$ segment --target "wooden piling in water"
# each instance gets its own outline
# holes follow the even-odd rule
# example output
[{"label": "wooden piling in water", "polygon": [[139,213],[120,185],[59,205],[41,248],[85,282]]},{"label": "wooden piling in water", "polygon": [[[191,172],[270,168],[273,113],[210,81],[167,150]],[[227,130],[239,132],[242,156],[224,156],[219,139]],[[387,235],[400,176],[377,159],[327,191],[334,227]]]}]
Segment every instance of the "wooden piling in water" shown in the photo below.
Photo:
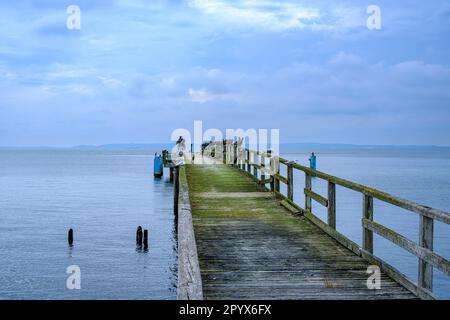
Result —
[{"label": "wooden piling in water", "polygon": [[147,250],[148,248],[148,230],[146,229],[145,228],[143,236],[144,250]]},{"label": "wooden piling in water", "polygon": [[73,243],[73,229],[69,229],[68,234],[68,241],[69,245],[72,245]]},{"label": "wooden piling in water", "polygon": [[138,226],[136,236],[136,243],[138,246],[142,246],[143,235],[142,228],[141,226]]}]

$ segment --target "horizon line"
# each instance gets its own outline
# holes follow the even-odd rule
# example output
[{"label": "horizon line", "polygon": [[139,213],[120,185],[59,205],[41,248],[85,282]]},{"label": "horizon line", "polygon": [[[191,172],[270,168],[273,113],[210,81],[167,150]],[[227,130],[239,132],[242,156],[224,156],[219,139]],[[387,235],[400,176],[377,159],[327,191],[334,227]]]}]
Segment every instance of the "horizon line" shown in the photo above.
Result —
[{"label": "horizon line", "polygon": [[[24,145],[25,146],[17,145],[10,146],[4,145],[0,145],[0,149],[73,149],[94,148],[117,147],[133,147],[142,148],[160,145],[174,145],[174,142],[152,142],[148,143],[116,143],[94,144],[85,144],[62,146],[40,145],[36,146]],[[286,142],[284,143],[280,143],[280,146],[290,146],[288,145],[327,147],[361,147],[365,148],[376,147],[394,147],[405,148],[409,147],[422,148],[450,148],[450,145],[421,144],[366,144],[344,143],[311,142]]]}]

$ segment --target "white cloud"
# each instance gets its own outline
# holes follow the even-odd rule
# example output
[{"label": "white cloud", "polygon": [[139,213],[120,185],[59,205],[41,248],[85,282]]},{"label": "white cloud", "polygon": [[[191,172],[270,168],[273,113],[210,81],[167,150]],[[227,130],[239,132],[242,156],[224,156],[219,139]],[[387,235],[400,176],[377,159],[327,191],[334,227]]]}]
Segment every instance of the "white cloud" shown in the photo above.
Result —
[{"label": "white cloud", "polygon": [[330,32],[348,30],[356,28],[365,28],[367,18],[365,5],[355,6],[347,4],[337,3],[334,1],[322,1],[308,7],[296,1],[239,0],[232,1],[212,0],[189,0],[188,3],[190,7],[197,9],[205,15],[214,17],[214,22],[219,21],[227,24],[232,27],[243,27],[252,28],[261,31],[278,31],[309,29],[326,31]]},{"label": "white cloud", "polygon": [[170,87],[174,85],[175,83],[175,78],[171,77],[163,77],[165,78],[161,79],[161,85],[165,87]]},{"label": "white cloud", "polygon": [[113,78],[109,77],[100,76],[96,77],[100,80],[103,85],[113,88],[116,88],[125,87],[125,83],[118,79]]},{"label": "white cloud", "polygon": [[188,96],[189,96],[191,101],[193,102],[200,103],[204,103],[210,101],[214,99],[214,97],[209,94],[205,89],[198,89],[198,90],[191,88],[189,88],[188,92]]},{"label": "white cloud", "polygon": [[320,17],[319,10],[311,8],[306,8],[300,5],[289,2],[276,2],[260,0],[244,0],[232,2],[233,3],[217,0],[192,0],[188,2],[190,6],[197,9],[206,14],[230,23],[251,26],[276,31],[292,29],[301,29],[305,27],[307,22],[311,22]]}]

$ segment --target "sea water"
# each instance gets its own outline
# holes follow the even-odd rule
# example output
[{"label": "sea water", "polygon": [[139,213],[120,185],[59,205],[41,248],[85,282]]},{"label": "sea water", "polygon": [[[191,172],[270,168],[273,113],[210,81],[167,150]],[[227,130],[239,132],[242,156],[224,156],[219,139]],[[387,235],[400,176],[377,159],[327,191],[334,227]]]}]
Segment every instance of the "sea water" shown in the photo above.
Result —
[{"label": "sea water", "polygon": [[[162,180],[153,178],[153,151],[111,150],[68,150],[0,150],[0,299],[176,299],[177,267],[176,242],[174,225],[172,185],[165,176]],[[70,265],[80,266],[81,289],[68,289],[66,283],[69,276],[66,272]],[[136,247],[136,230],[139,225],[149,231],[149,249],[145,251]],[[70,247],[67,241],[67,232],[71,227],[74,231],[74,245]]]}]

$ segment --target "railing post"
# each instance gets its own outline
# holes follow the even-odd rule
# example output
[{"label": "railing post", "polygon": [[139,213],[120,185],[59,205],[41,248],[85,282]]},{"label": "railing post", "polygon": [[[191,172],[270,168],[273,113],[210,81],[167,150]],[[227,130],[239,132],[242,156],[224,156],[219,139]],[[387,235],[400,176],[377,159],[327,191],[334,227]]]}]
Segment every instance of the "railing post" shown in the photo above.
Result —
[{"label": "railing post", "polygon": [[251,165],[250,150],[248,149],[246,150],[247,164],[247,171],[250,175],[251,171]]},{"label": "railing post", "polygon": [[293,201],[293,168],[290,162],[287,165],[287,177],[288,181],[287,188],[287,196],[289,200]]},{"label": "railing post", "polygon": [[253,151],[255,152],[252,152],[253,158],[253,174],[256,179],[258,178],[258,169],[256,165],[257,165],[257,159],[258,155],[257,151]]},{"label": "railing post", "polygon": [[[305,189],[312,191],[312,179],[311,175],[305,172]],[[305,194],[305,209],[310,212],[312,212],[312,203],[311,198],[309,195]]]},{"label": "railing post", "polygon": [[266,178],[265,171],[265,160],[266,158],[264,153],[262,153],[261,156],[261,160],[260,164],[261,168],[261,180],[260,180],[263,187],[265,187],[265,182]]},{"label": "railing post", "polygon": [[336,186],[333,182],[328,182],[328,225],[334,229],[336,229]]},{"label": "railing post", "polygon": [[244,148],[242,147],[241,146],[238,150],[239,167],[243,172],[245,169],[245,161]]},{"label": "railing post", "polygon": [[227,151],[228,144],[226,142],[222,142],[222,147],[223,151],[222,149],[223,157],[223,164],[227,164],[228,149]]},{"label": "railing post", "polygon": [[[373,197],[364,194],[363,197],[363,218],[373,221]],[[363,227],[363,231],[362,240],[363,249],[367,251],[372,254],[373,254],[373,232]]]},{"label": "railing post", "polygon": [[271,176],[268,177],[271,177],[270,185],[270,189],[273,193],[275,190],[275,180],[276,180],[274,176],[275,169],[274,166],[274,158],[272,155],[270,158],[270,170]]},{"label": "railing post", "polygon": [[[278,156],[275,161],[275,163],[274,172],[279,175],[280,173],[280,162]],[[280,180],[279,180],[274,177],[274,185],[275,191],[280,192]]]},{"label": "railing post", "polygon": [[[421,215],[420,218],[419,243],[420,246],[432,251],[433,247],[434,219]],[[418,284],[419,286],[432,291],[433,283],[433,269],[432,265],[421,259],[419,259],[419,273]]]}]

